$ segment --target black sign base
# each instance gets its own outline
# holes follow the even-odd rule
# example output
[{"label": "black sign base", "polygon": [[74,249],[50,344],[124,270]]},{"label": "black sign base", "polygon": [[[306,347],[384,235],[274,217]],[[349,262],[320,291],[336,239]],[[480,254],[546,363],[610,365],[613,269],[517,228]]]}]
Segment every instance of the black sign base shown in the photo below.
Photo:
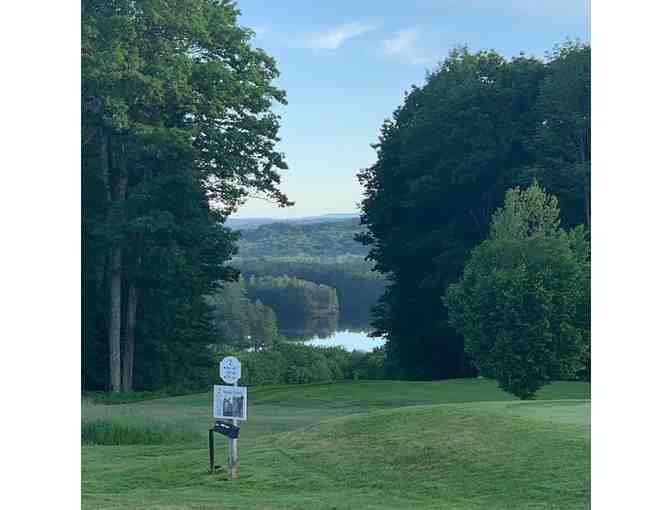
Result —
[{"label": "black sign base", "polygon": [[226,436],[232,439],[238,439],[240,428],[231,424],[221,421],[216,421],[214,427],[209,430],[209,449],[210,473],[212,474],[221,469],[223,466],[215,465],[214,438],[214,432],[217,432]]}]

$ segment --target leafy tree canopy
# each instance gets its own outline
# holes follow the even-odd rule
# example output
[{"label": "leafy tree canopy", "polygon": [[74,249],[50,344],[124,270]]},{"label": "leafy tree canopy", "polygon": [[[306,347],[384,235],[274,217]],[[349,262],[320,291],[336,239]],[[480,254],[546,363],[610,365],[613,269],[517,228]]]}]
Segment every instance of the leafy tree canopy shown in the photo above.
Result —
[{"label": "leafy tree canopy", "polygon": [[[428,76],[423,87],[411,87],[402,104],[383,125],[376,148],[378,161],[358,174],[364,189],[361,221],[367,230],[357,238],[370,249],[368,258],[375,262],[375,269],[386,275],[390,282],[375,311],[375,333],[388,339],[389,359],[399,377],[431,379],[472,375],[475,369],[465,354],[463,337],[446,320],[442,297],[447,285],[459,279],[470,251],[489,234],[491,214],[500,206],[507,188],[529,184],[535,176],[561,200],[565,228],[583,223],[589,194],[589,153],[585,149],[585,99],[591,83],[585,80],[590,48],[570,42],[553,53],[547,62],[522,55],[508,60],[493,51],[474,52],[459,47]],[[580,80],[565,76],[569,69],[582,68]],[[562,113],[571,107],[574,113],[565,118]]]},{"label": "leafy tree canopy", "polygon": [[489,218],[506,190],[518,178],[517,169],[530,165],[533,158],[524,141],[534,133],[536,113],[534,107],[545,72],[544,64],[539,60],[522,56],[509,61],[492,51],[472,53],[466,49],[456,49],[428,78],[423,88],[413,87],[391,119],[384,123],[377,149],[378,161],[358,175],[365,189],[362,220],[368,231],[358,238],[370,248],[370,258],[375,261],[377,270],[387,274],[391,282],[376,311],[378,333],[388,339],[391,359],[396,361],[400,376],[416,378],[442,378],[468,375],[473,371],[464,355],[462,339],[445,321],[441,297],[447,284],[458,279],[469,250],[487,235]]},{"label": "leafy tree canopy", "polygon": [[501,388],[524,399],[532,398],[540,387],[557,379],[576,378],[580,371],[585,369],[589,358],[590,336],[589,312],[590,286],[589,246],[582,225],[568,232],[560,228],[560,212],[556,198],[548,195],[535,182],[528,190],[516,188],[507,192],[504,206],[493,215],[490,236],[473,250],[460,281],[449,286],[446,297],[450,322],[464,335],[466,352],[472,357],[482,374],[497,380]]},{"label": "leafy tree canopy", "polygon": [[[271,83],[279,75],[273,58],[250,45],[251,31],[237,25],[238,10],[229,0],[83,0],[82,5],[82,250],[84,386],[120,390],[123,371],[123,389],[131,390],[135,382],[145,389],[190,380],[209,362],[207,345],[218,337],[203,297],[214,290],[218,281],[236,279],[236,272],[224,266],[235,250],[236,235],[221,226],[226,216],[251,196],[259,196],[285,206],[292,204],[279,189],[280,171],[288,167],[277,149],[279,119],[271,106],[285,102],[285,93]],[[98,362],[107,355],[107,368]]]}]

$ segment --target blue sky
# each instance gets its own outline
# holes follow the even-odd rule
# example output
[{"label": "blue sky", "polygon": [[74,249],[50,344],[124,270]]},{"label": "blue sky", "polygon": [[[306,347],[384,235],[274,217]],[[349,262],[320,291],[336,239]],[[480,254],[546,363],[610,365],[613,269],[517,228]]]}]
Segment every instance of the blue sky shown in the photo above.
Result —
[{"label": "blue sky", "polygon": [[375,153],[370,144],[376,142],[381,124],[402,102],[404,92],[413,84],[422,85],[427,68],[431,68],[455,46],[467,45],[471,49],[494,49],[508,57],[523,52],[542,57],[556,44],[570,38],[590,39],[590,0],[358,0],[239,0],[240,24],[256,31],[253,45],[264,49],[276,59],[281,75],[276,84],[287,91],[288,105],[276,109],[282,117],[279,149],[285,153],[290,169],[283,173],[282,189],[297,205],[284,210],[260,200],[251,200],[236,213],[237,217],[293,217],[331,213],[356,212],[361,190],[356,178],[357,171],[375,161]]}]

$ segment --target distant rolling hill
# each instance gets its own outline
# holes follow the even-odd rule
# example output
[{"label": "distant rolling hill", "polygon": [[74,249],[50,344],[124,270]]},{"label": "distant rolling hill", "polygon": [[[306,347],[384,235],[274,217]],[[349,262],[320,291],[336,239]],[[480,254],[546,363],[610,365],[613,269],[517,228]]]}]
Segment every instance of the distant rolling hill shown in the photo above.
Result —
[{"label": "distant rolling hill", "polygon": [[354,240],[355,234],[363,230],[359,223],[359,218],[353,217],[345,219],[332,215],[311,219],[303,218],[299,221],[277,222],[241,229],[242,234],[239,244],[239,251],[238,256],[244,259],[256,258],[291,257],[299,257],[336,258],[346,256],[364,257],[368,252],[368,248]]},{"label": "distant rolling hill", "polygon": [[345,220],[355,219],[360,216],[355,213],[332,213],[318,216],[311,216],[296,218],[228,218],[225,225],[234,230],[246,230],[255,229],[261,226],[276,223],[298,225],[304,225],[339,222]]}]

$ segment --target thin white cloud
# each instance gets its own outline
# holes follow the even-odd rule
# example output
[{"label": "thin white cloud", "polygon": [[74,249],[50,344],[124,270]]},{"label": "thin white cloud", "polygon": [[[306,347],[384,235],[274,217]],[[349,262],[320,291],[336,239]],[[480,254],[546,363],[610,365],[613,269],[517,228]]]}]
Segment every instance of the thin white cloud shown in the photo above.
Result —
[{"label": "thin white cloud", "polygon": [[352,22],[333,27],[309,36],[305,42],[305,46],[316,51],[323,50],[334,50],[339,48],[346,41],[377,29],[379,25],[371,23]]},{"label": "thin white cloud", "polygon": [[395,58],[404,62],[416,65],[420,65],[427,64],[435,60],[435,57],[427,53],[419,44],[419,33],[417,29],[406,29],[397,31],[394,37],[383,40],[383,52],[386,56]]},{"label": "thin white cloud", "polygon": [[394,38],[384,40],[383,42],[385,54],[390,55],[398,55],[407,53],[414,48],[417,38],[417,31],[408,29],[406,30],[399,30]]}]

